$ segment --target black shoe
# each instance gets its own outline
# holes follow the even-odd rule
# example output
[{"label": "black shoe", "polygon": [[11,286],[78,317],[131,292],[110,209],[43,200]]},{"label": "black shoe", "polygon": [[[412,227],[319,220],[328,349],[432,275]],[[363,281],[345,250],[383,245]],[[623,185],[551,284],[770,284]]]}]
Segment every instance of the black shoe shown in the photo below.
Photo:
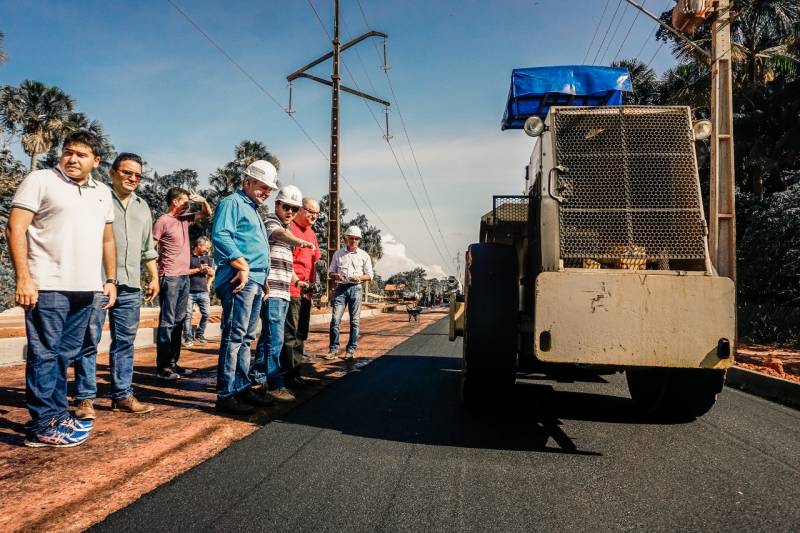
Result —
[{"label": "black shoe", "polygon": [[235,397],[229,397],[224,399],[218,399],[215,405],[215,409],[219,411],[235,414],[249,414],[255,412],[255,407],[241,402]]},{"label": "black shoe", "polygon": [[248,389],[238,396],[238,400],[243,403],[253,406],[262,407],[273,405],[275,401],[271,396],[263,394],[263,391],[256,391],[252,389]]},{"label": "black shoe", "polygon": [[170,368],[165,368],[158,371],[156,375],[159,379],[169,381],[175,381],[179,379],[180,375],[175,372]]},{"label": "black shoe", "polygon": [[311,384],[310,381],[300,376],[294,376],[285,380],[287,386],[291,389],[307,387]]},{"label": "black shoe", "polygon": [[172,366],[172,371],[178,375],[182,377],[188,376],[192,374],[193,374],[194,370],[185,368],[176,364]]}]

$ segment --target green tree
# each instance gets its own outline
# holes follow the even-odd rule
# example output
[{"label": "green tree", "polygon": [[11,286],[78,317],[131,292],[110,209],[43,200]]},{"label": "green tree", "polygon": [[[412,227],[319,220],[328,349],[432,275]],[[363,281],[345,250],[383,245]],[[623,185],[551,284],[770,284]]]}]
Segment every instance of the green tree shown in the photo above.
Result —
[{"label": "green tree", "polygon": [[[360,247],[370,255],[374,264],[384,256],[381,241],[381,230],[374,226],[370,225],[367,216],[358,212],[354,218],[346,219],[348,211],[340,197],[339,201],[340,221],[340,236],[349,226],[356,225],[362,230],[362,239]],[[327,265],[328,261],[327,243],[328,227],[329,195],[325,194],[320,201],[320,214],[313,227],[321,249],[321,258]],[[344,238],[340,237],[339,247],[344,246]]]},{"label": "green tree", "polygon": [[234,159],[212,173],[208,181],[215,191],[214,198],[220,198],[231,193],[243,183],[245,169],[256,160],[265,160],[271,162],[276,168],[280,170],[280,160],[268,150],[265,144],[259,141],[249,140],[243,140],[234,147]]},{"label": "green tree", "polygon": [[30,170],[37,170],[37,156],[48,151],[58,137],[74,106],[73,99],[57,87],[52,87],[36,81],[24,80],[19,87],[5,86],[0,93],[0,111],[3,117],[3,125],[10,133],[20,133],[22,147],[26,154],[30,156]]},{"label": "green tree", "polygon": [[397,273],[386,279],[386,284],[397,284],[402,283],[406,285],[406,291],[415,292],[421,292],[422,290],[427,288],[427,273],[425,269],[420,267],[418,267],[412,270]]},{"label": "green tree", "polygon": [[623,97],[625,105],[653,105],[658,103],[661,96],[659,80],[654,70],[639,60],[635,59],[624,59],[612,63],[611,66],[616,67],[627,68],[631,75],[631,79],[633,88],[633,92],[629,93],[624,93]]},{"label": "green tree", "polygon": [[[736,83],[763,84],[773,79],[779,73],[795,75],[798,58],[795,46],[800,18],[800,4],[795,0],[737,0],[734,4],[734,14],[731,26],[732,58],[735,65]],[[705,58],[686,42],[660,27],[656,37],[672,44],[673,53],[683,62],[697,65],[706,63]],[[704,24],[692,38],[694,43],[707,50],[711,50],[711,24]],[[661,21],[671,23],[671,10],[661,14]]]},{"label": "green tree", "polygon": [[53,168],[58,164],[60,155],[60,147],[67,136],[78,131],[87,131],[93,134],[98,138],[100,145],[100,166],[93,171],[93,177],[109,184],[111,180],[108,173],[117,154],[114,146],[111,142],[101,123],[97,120],[92,120],[81,112],[72,112],[68,117],[61,129],[54,137],[54,142],[46,156],[39,161],[39,165],[43,168]]}]

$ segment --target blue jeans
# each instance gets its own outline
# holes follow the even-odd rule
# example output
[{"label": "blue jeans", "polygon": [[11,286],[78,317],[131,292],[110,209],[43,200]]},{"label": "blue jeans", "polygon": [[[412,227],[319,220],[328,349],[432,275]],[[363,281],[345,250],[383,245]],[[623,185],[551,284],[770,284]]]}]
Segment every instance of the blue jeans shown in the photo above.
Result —
[{"label": "blue jeans", "polygon": [[[112,384],[111,395],[112,400],[120,400],[133,395],[132,378],[134,366],[134,343],[140,319],[141,290],[120,285],[115,305],[108,312],[111,341],[109,353],[109,366]],[[95,398],[97,393],[96,378],[96,367],[97,347],[102,335],[102,329],[106,316],[106,311],[102,307],[108,303],[107,297],[101,294],[95,301],[95,314],[89,325],[83,346],[75,361],[76,401]]]},{"label": "blue jeans", "polygon": [[[191,340],[195,337],[204,337],[206,328],[210,314],[210,298],[208,292],[197,292],[189,294],[186,320],[184,322],[184,328],[183,335],[185,340]],[[194,304],[197,304],[201,314],[201,318],[194,336],[192,334],[192,316]]]},{"label": "blue jeans", "polygon": [[363,289],[361,284],[355,284],[346,286],[340,285],[336,287],[333,294],[332,315],[330,326],[330,343],[329,347],[331,351],[338,351],[340,342],[340,324],[346,306],[347,306],[350,319],[350,333],[348,342],[346,348],[346,352],[353,352],[357,349],[359,330],[361,306],[363,298]]},{"label": "blue jeans", "polygon": [[290,302],[279,298],[268,298],[262,305],[261,314],[262,326],[253,363],[250,370],[251,384],[266,384],[269,389],[278,389],[284,387],[283,377],[280,362],[280,357],[283,346],[285,322]]},{"label": "blue jeans", "polygon": [[160,308],[159,323],[157,335],[157,371],[170,368],[177,364],[180,356],[181,342],[181,335],[188,305],[189,289],[189,276],[162,276],[160,282]]},{"label": "blue jeans", "polygon": [[255,339],[262,302],[262,285],[250,280],[240,292],[234,294],[230,283],[225,283],[216,289],[217,294],[222,302],[222,314],[220,348],[217,376],[217,395],[220,400],[239,394],[250,387],[248,372],[250,364],[252,341]]},{"label": "blue jeans", "polygon": [[25,426],[28,435],[41,433],[53,418],[62,418],[67,416],[67,385],[66,372],[71,361],[78,353],[82,345],[94,308],[95,292],[39,291],[38,302],[34,308],[25,312],[27,340],[26,377],[26,404],[32,419]]}]

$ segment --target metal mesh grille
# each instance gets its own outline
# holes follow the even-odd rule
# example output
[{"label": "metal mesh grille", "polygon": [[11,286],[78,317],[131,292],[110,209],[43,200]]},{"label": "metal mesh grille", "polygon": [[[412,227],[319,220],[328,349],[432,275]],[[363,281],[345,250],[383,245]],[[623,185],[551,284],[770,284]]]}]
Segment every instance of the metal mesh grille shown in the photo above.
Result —
[{"label": "metal mesh grille", "polygon": [[528,196],[494,196],[493,215],[495,223],[513,223],[526,222],[528,215]]},{"label": "metal mesh grille", "polygon": [[600,259],[635,261],[682,259],[704,259],[705,224],[702,211],[689,112],[686,107],[644,107],[626,106],[599,108],[556,108],[551,111],[556,150],[556,162],[568,170],[559,174],[556,183],[557,193],[565,199],[559,208],[561,258],[582,261]]}]

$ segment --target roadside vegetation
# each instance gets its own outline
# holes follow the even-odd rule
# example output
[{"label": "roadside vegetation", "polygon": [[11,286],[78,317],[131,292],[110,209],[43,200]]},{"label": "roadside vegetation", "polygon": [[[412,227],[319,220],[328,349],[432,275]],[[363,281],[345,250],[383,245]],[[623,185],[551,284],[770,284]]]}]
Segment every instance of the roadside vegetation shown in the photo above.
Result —
[{"label": "roadside vegetation", "polygon": [[[739,334],[755,342],[800,346],[800,4],[795,0],[736,0],[732,29],[733,48],[737,205]],[[58,88],[27,79],[18,86],[0,86],[0,228],[4,229],[13,190],[29,170],[54,166],[62,138],[76,129],[90,129],[104,140],[101,166],[96,172],[96,178],[107,181],[107,170],[117,151],[100,123],[80,112],[74,99]],[[710,115],[710,66],[691,47],[664,30],[658,30],[655,37],[671,48],[677,64],[659,77],[653,69],[637,60],[621,60],[614,65],[627,67],[632,75],[634,91],[627,99],[626,104],[689,105],[697,119]],[[245,139],[233,148],[233,158],[208,176],[209,187],[200,191],[200,176],[193,169],[177,169],[164,174],[149,168],[140,191],[157,217],[163,210],[163,195],[169,187],[178,186],[201,192],[213,205],[240,185],[244,168],[255,159],[267,159],[279,165],[277,157],[262,142]],[[376,262],[382,255],[380,232],[362,213],[346,220],[348,210],[340,205],[342,227],[357,224],[364,234],[363,246]],[[0,310],[12,304],[14,282],[4,236],[0,234]],[[708,192],[709,158],[708,143],[698,143],[701,183],[705,196]],[[322,199],[322,214],[315,227],[325,260],[327,236],[327,197]],[[704,49],[710,48],[710,26],[703,26],[693,38]],[[416,284],[421,275],[415,271],[397,274],[388,280]],[[10,147],[16,143],[29,160],[24,163],[15,158]],[[209,232],[209,222],[193,228],[192,238]],[[0,64],[11,59],[3,51],[0,32]],[[670,12],[663,12],[661,19],[670,23]],[[373,291],[383,286],[380,281],[371,287]]]}]

